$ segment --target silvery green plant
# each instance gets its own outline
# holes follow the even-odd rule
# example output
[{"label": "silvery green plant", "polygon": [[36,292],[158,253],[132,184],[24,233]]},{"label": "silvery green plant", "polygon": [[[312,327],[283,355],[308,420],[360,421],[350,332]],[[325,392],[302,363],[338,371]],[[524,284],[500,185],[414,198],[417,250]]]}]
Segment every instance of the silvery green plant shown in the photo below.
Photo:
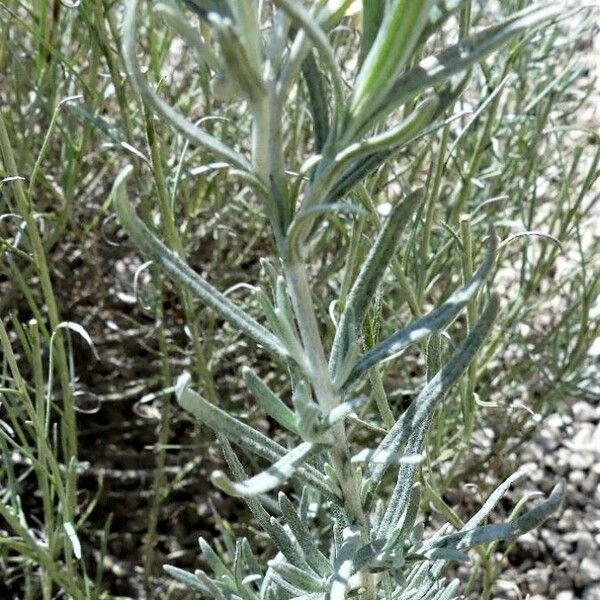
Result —
[{"label": "silvery green plant", "polygon": [[[253,121],[248,152],[229,146],[180,114],[150,87],[137,58],[138,0],[127,0],[123,28],[123,54],[129,76],[148,107],[187,138],[229,167],[230,176],[242,180],[261,203],[273,231],[277,260],[262,262],[271,288],[255,287],[255,297],[263,312],[262,324],[226,297],[166,245],[137,217],[125,194],[129,167],[118,176],[112,195],[120,222],[141,252],[200,301],[265,350],[289,373],[291,397],[287,403],[248,366],[241,373],[249,394],[290,440],[288,448],[202,397],[185,372],[176,383],[176,398],[183,408],[216,433],[230,472],[213,471],[211,482],[225,493],[242,498],[273,545],[273,555],[266,563],[256,557],[247,538],[229,540],[227,556],[221,556],[202,538],[199,545],[210,572],[189,573],[170,565],[166,571],[205,597],[224,599],[346,598],[447,599],[460,597],[458,580],[446,581],[443,570],[453,561],[467,561],[469,548],[515,537],[539,525],[561,504],[565,482],[559,482],[545,501],[505,523],[485,523],[496,505],[523,473],[518,471],[501,484],[459,531],[443,528],[430,536],[419,519],[421,496],[419,465],[424,457],[427,434],[436,408],[468,367],[492,327],[500,301],[490,292],[479,317],[447,361],[440,365],[439,335],[489,283],[498,242],[490,226],[485,258],[470,280],[433,310],[365,351],[361,340],[366,317],[406,229],[415,226],[425,190],[408,190],[392,207],[347,293],[337,301],[333,337],[320,321],[310,282],[311,248],[326,216],[353,208],[344,201],[350,191],[412,141],[435,132],[464,89],[471,67],[518,35],[560,15],[555,7],[534,5],[472,35],[462,32],[457,43],[424,58],[427,40],[457,15],[469,13],[470,2],[422,0],[368,0],[363,1],[361,46],[355,74],[342,70],[328,34],[342,21],[351,1],[335,0],[304,3],[294,0],[187,0],[187,5],[204,24],[199,30],[173,0],[159,0],[153,7],[213,73],[215,93],[242,98]],[[409,346],[427,342],[427,382],[398,419],[383,407],[385,431],[376,447],[360,447],[349,433],[349,424],[368,426],[356,416],[368,401],[369,370],[383,361],[396,360]],[[283,144],[287,104],[302,81],[308,90],[314,136],[302,167],[291,171]],[[248,475],[238,452],[267,463],[263,471]],[[390,492],[384,484],[384,476],[394,470],[397,480]]]}]

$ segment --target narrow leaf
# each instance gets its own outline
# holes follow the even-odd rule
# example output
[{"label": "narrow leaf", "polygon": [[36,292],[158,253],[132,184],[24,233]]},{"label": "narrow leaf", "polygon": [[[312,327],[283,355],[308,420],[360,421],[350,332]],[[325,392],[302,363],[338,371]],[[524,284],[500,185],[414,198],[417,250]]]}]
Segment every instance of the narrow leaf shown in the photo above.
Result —
[{"label": "narrow leaf", "polygon": [[192,141],[207,149],[217,157],[249,173],[254,173],[253,165],[244,157],[213,136],[205,132],[185,118],[151,89],[142,73],[138,62],[136,48],[136,33],[139,29],[137,19],[138,0],[128,0],[125,6],[125,11],[123,21],[123,42],[122,46],[124,63],[129,76],[142,98],[170,123]]},{"label": "narrow leaf", "polygon": [[468,555],[461,551],[455,549],[449,548],[437,548],[427,551],[424,555],[430,560],[442,560],[447,561],[449,560],[461,562],[469,562],[469,558]]},{"label": "narrow leaf", "polygon": [[[271,516],[265,509],[260,499],[252,497],[248,497],[244,499],[253,516],[259,524],[272,540],[275,546],[279,549],[281,558],[285,557],[289,561],[300,568],[308,569],[309,567],[303,555],[298,549],[295,541],[276,519]],[[221,436],[219,439],[222,449],[225,458],[233,476],[238,480],[245,480],[247,476],[237,456],[231,447],[227,439]],[[266,585],[269,578],[270,569],[269,568],[262,583]]]},{"label": "narrow leaf", "polygon": [[229,321],[237,328],[253,338],[267,349],[279,356],[286,356],[286,350],[271,333],[207,282],[158,239],[150,230],[135,214],[128,200],[125,187],[126,179],[132,171],[129,166],[119,174],[114,184],[112,193],[115,208],[121,224],[143,254],[161,266],[174,281],[190,290],[196,297],[219,313],[223,318]]},{"label": "narrow leaf", "polygon": [[[286,453],[285,448],[265,435],[233,417],[225,411],[213,405],[188,387],[189,375],[185,374],[178,379],[176,386],[176,396],[179,404],[203,423],[237,445],[264,458],[273,463],[279,461]],[[304,465],[298,471],[297,475],[329,496],[335,496],[334,492],[324,483],[322,474],[316,469],[309,465]]]},{"label": "narrow leaf", "polygon": [[437,548],[455,548],[460,550],[487,543],[515,538],[539,526],[553,513],[557,510],[563,501],[566,489],[565,480],[561,480],[553,489],[548,498],[533,509],[527,512],[513,521],[505,523],[487,525],[468,529],[436,539],[431,545]]},{"label": "narrow leaf", "polygon": [[324,426],[328,429],[351,414],[355,412],[364,405],[369,399],[365,396],[361,396],[345,402],[339,405],[332,410],[331,411],[324,420]]},{"label": "narrow leaf", "polygon": [[346,336],[346,329],[354,324],[359,330],[362,325],[367,309],[374,296],[385,271],[396,250],[399,238],[404,228],[407,224],[423,195],[423,191],[420,187],[394,206],[387,220],[379,233],[371,250],[368,255],[350,292],[334,339],[329,368],[331,373],[337,373],[338,365],[342,362],[347,349],[342,347],[342,342]]},{"label": "narrow leaf", "polygon": [[164,565],[163,568],[166,573],[176,580],[193,589],[199,592],[210,595],[210,591],[204,583],[195,575],[177,567],[170,565]]},{"label": "narrow leaf", "polygon": [[382,464],[388,465],[411,464],[417,464],[423,461],[424,457],[422,454],[416,454],[408,455],[398,452],[383,451],[368,449],[363,449],[350,458],[352,463],[359,463]]},{"label": "narrow leaf", "polygon": [[298,429],[296,417],[293,411],[287,407],[279,397],[248,367],[244,367],[242,371],[245,382],[248,388],[265,412],[285,428],[295,433],[298,433]]},{"label": "narrow leaf", "polygon": [[359,62],[361,64],[363,63],[374,42],[382,22],[385,10],[386,0],[362,0],[362,9],[361,46]]},{"label": "narrow leaf", "polygon": [[318,154],[325,145],[329,132],[329,112],[327,96],[325,88],[323,84],[324,79],[319,69],[317,62],[312,54],[308,54],[302,65],[302,73],[307,87],[309,102],[309,107],[313,120],[313,125],[315,137],[315,150]]},{"label": "narrow leaf", "polygon": [[352,117],[350,128],[359,129],[393,86],[395,78],[402,72],[408,62],[428,19],[433,0],[395,0],[387,4],[382,23],[372,46],[361,68],[356,80],[350,111]]},{"label": "narrow leaf", "polygon": [[318,548],[313,539],[308,529],[299,516],[291,502],[283,492],[279,492],[279,504],[284,518],[297,541],[304,555],[307,562],[320,576],[325,577],[331,574],[332,567],[329,561]]},{"label": "narrow leaf", "polygon": [[[375,452],[397,452],[406,445],[410,435],[419,431],[428,421],[437,405],[464,371],[483,342],[492,325],[498,309],[498,300],[496,296],[491,296],[489,301],[479,320],[460,347],[456,350],[450,359],[426,385],[402,416],[383,439]],[[373,492],[375,492],[388,466],[384,463],[375,465],[369,472],[373,480]]]},{"label": "narrow leaf", "polygon": [[354,556],[360,542],[360,534],[357,528],[345,528],[343,535],[344,540],[336,556],[334,568],[335,570],[330,582],[330,600],[345,600],[350,582],[350,578],[353,573],[354,567]]},{"label": "narrow leaf", "polygon": [[481,266],[467,284],[448,298],[445,302],[428,314],[416,320],[375,346],[358,361],[350,378],[349,383],[372,366],[380,362],[392,359],[411,345],[424,338],[450,325],[460,312],[475,295],[487,277],[494,263],[497,244],[497,237],[492,230],[486,256]]},{"label": "narrow leaf", "polygon": [[512,485],[522,479],[525,475],[525,471],[517,471],[510,476],[492,492],[479,511],[464,524],[464,529],[470,529],[480,524],[491,512],[507,492]]},{"label": "narrow leaf", "polygon": [[560,15],[562,8],[555,5],[536,5],[515,14],[500,24],[491,26],[463,39],[438,54],[425,58],[416,67],[401,75],[396,81],[385,99],[381,104],[378,114],[373,117],[373,122],[378,121],[397,108],[430,87],[441,84],[455,74],[468,68],[502,46],[513,37]]},{"label": "narrow leaf", "polygon": [[214,471],[210,479],[214,485],[232,496],[243,497],[249,497],[268,492],[284,484],[295,472],[298,466],[303,463],[315,448],[315,444],[304,442],[289,452],[270,467],[261,473],[242,482],[233,482],[221,471]]},{"label": "narrow leaf", "polygon": [[312,593],[325,591],[326,587],[325,581],[321,578],[314,576],[310,572],[301,570],[296,567],[285,562],[275,561],[270,561],[269,566],[275,570],[281,577],[297,588],[305,592]]}]

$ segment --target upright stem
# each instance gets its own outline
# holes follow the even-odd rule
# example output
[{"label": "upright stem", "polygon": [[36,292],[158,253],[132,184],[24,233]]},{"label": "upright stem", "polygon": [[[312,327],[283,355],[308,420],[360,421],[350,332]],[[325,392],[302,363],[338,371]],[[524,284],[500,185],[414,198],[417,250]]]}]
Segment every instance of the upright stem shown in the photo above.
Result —
[{"label": "upright stem", "polygon": [[77,438],[76,417],[73,396],[69,376],[69,371],[66,351],[63,336],[59,328],[60,316],[50,277],[50,273],[43,244],[33,212],[31,198],[27,196],[24,184],[20,178],[5,121],[0,111],[0,153],[2,157],[7,175],[17,177],[14,181],[14,196],[18,210],[25,223],[34,261],[40,281],[44,300],[46,304],[51,330],[54,334],[56,369],[58,373],[63,399],[63,423],[62,421],[64,459],[67,464],[77,453]]},{"label": "upright stem", "polygon": [[[320,334],[305,267],[299,261],[285,263],[286,278],[298,324],[308,367],[308,377],[314,390],[317,401],[325,413],[330,413],[340,402],[340,398],[335,390],[329,374],[328,365]],[[329,450],[333,468],[338,473],[347,508],[354,519],[362,528],[364,540],[368,539],[368,528],[363,509],[353,467],[350,461],[347,437],[344,423],[340,422],[333,427],[335,445]]]}]

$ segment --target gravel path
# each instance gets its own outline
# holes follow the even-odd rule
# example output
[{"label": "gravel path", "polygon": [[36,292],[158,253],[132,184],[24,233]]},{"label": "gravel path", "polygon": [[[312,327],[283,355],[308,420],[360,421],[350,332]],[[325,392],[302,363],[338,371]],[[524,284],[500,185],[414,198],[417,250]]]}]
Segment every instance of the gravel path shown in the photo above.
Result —
[{"label": "gravel path", "polygon": [[[532,600],[600,600],[600,407],[584,401],[573,403],[568,415],[553,414],[544,423],[536,439],[521,453],[520,460],[531,472],[527,491],[548,493],[558,478],[565,477],[568,483],[566,499],[560,514],[546,523],[543,527],[520,538],[507,556],[507,567],[500,575],[494,591],[495,600],[516,600],[528,598]],[[519,496],[525,491],[521,487]]]}]

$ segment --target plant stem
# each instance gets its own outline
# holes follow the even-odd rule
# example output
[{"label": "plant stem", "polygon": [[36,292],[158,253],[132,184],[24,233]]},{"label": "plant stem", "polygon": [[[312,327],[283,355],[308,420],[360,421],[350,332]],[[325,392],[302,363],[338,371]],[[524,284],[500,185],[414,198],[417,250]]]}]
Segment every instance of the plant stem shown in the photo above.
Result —
[{"label": "plant stem", "polygon": [[63,399],[64,420],[63,425],[63,447],[65,463],[77,454],[77,437],[76,418],[72,392],[69,377],[69,371],[63,336],[58,328],[61,321],[51,281],[50,274],[42,241],[32,210],[31,199],[27,197],[22,179],[20,179],[4,117],[0,114],[0,150],[7,175],[18,178],[13,181],[14,195],[18,210],[25,223],[32,250],[34,262],[37,268],[43,295],[47,308],[51,330],[55,333],[54,342],[56,346],[56,367],[59,377]]}]

